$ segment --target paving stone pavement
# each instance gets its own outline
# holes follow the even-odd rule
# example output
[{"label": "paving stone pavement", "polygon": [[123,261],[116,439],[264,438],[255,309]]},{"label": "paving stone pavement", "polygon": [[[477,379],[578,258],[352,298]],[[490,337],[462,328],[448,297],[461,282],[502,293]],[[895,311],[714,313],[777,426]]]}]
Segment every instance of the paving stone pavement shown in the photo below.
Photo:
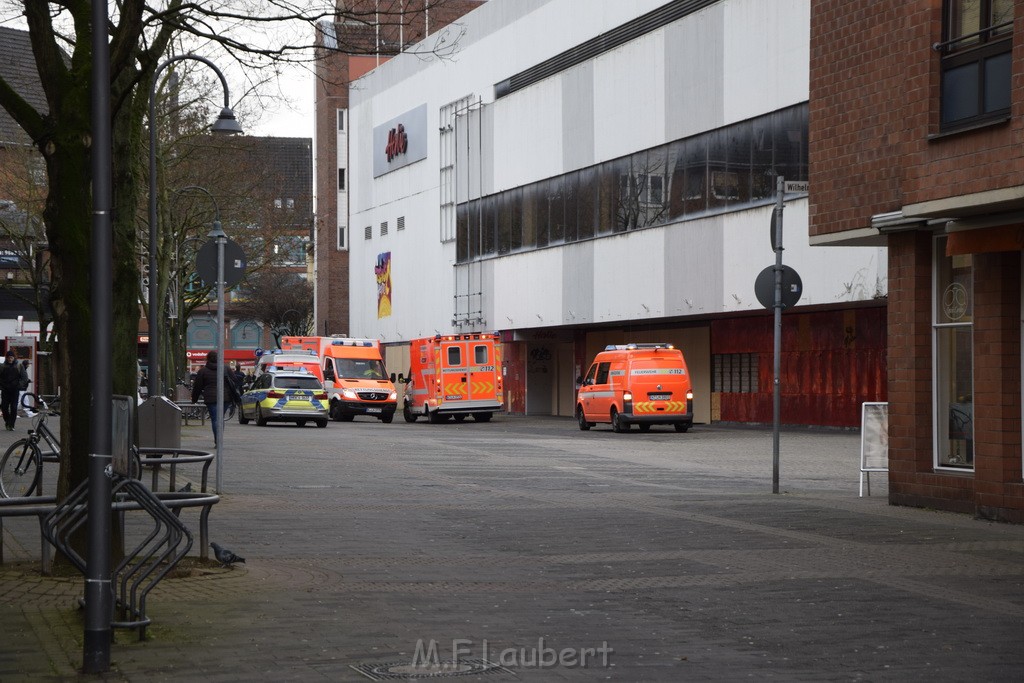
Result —
[{"label": "paving stone pavement", "polygon": [[[654,428],[650,433],[579,432],[571,419],[500,416],[488,424],[331,423],[326,429],[227,425],[221,500],[211,515],[211,538],[246,558],[246,564],[227,568],[190,559],[188,576],[161,581],[148,597],[149,638],[141,643],[135,632],[116,630],[109,673],[82,675],[82,577],[43,577],[38,572],[38,532],[33,520],[6,520],[0,582],[0,681],[256,681],[476,680],[487,681],[728,681],[746,679],[793,681],[1020,681],[1024,670],[1024,527],[992,523],[961,515],[888,506],[884,474],[873,475],[873,497],[857,497],[859,435],[843,431],[785,430],[781,439],[781,493],[771,494],[771,431],[761,428],[698,425],[687,435]],[[212,448],[209,426],[183,427],[183,447]],[[194,528],[197,511],[185,510],[181,517]],[[3,448],[19,434],[3,434]]]}]

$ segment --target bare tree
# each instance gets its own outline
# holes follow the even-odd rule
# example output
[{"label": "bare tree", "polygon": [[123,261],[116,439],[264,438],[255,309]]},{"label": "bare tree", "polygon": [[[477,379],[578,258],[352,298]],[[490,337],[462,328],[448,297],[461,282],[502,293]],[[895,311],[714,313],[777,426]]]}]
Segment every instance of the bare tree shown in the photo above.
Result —
[{"label": "bare tree", "polygon": [[[305,61],[315,38],[314,26],[322,21],[400,26],[414,11],[412,2],[341,3],[324,0],[226,0],[198,3],[181,0],[119,0],[104,31],[109,35],[111,105],[113,148],[113,340],[113,392],[134,394],[136,382],[136,337],[139,321],[139,209],[145,197],[145,128],[149,94],[154,72],[172,50],[227,54],[244,70],[249,82],[246,94],[256,93],[281,61]],[[0,77],[0,104],[28,135],[45,160],[48,193],[42,213],[51,256],[51,296],[63,376],[62,450],[57,495],[63,497],[87,476],[90,421],[89,364],[83,356],[93,335],[90,300],[91,170],[90,74],[92,68],[91,3],[0,0],[0,23],[21,14],[28,27],[36,68],[45,93],[46,107],[34,106],[6,81]],[[421,12],[442,3],[438,0],[422,5]],[[344,52],[347,46],[339,41],[332,49]]]},{"label": "bare tree", "polygon": [[245,317],[262,322],[273,331],[277,345],[280,346],[280,337],[286,335],[306,336],[312,327],[313,313],[313,293],[312,286],[297,274],[281,270],[269,269],[247,278],[246,295],[236,306],[236,310]]}]

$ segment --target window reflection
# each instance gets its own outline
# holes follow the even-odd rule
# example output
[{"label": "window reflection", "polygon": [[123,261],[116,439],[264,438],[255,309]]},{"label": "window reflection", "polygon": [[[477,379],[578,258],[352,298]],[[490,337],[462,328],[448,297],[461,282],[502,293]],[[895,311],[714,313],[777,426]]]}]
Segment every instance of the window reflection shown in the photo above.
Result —
[{"label": "window reflection", "polygon": [[459,205],[456,216],[458,262],[588,239],[609,234],[663,225],[669,222],[774,202],[777,174],[789,180],[807,180],[807,104],[802,104],[748,121],[639,152],[560,176]]},{"label": "window reflection", "polygon": [[938,435],[936,441],[936,460],[940,467],[973,468],[973,328],[973,259],[971,255],[945,256],[947,238],[943,237],[935,241],[936,279],[934,310],[936,401],[936,424]]}]

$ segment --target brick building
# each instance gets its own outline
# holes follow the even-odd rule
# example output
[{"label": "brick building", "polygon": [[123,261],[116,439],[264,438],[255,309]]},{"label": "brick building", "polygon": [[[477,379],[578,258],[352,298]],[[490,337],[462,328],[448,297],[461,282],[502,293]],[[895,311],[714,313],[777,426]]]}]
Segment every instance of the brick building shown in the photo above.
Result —
[{"label": "brick building", "polygon": [[1022,482],[1021,357],[1021,253],[1024,243],[1024,46],[1015,27],[1024,27],[1024,3],[1007,0],[935,0],[907,3],[880,3],[869,0],[811,0],[810,137],[810,232],[812,244],[887,244],[889,253],[888,368],[890,502],[966,512],[987,518],[1024,522],[1024,486]]}]

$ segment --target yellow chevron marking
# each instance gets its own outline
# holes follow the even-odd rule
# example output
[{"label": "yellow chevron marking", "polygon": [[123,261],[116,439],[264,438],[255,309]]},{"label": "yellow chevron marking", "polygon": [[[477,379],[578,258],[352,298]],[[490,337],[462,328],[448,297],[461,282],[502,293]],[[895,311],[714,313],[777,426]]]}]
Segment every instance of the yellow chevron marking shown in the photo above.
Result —
[{"label": "yellow chevron marking", "polygon": [[663,401],[653,402],[633,402],[633,413],[652,413],[656,412],[669,413],[686,413],[686,403],[677,401],[661,402]]},{"label": "yellow chevron marking", "polygon": [[444,385],[444,392],[446,396],[454,395],[458,395],[462,396],[465,395],[466,383],[462,382],[456,382]]},{"label": "yellow chevron marking", "polygon": [[489,394],[494,392],[494,386],[492,382],[481,381],[477,382],[472,382],[472,390],[474,395],[485,394],[483,393]]}]

